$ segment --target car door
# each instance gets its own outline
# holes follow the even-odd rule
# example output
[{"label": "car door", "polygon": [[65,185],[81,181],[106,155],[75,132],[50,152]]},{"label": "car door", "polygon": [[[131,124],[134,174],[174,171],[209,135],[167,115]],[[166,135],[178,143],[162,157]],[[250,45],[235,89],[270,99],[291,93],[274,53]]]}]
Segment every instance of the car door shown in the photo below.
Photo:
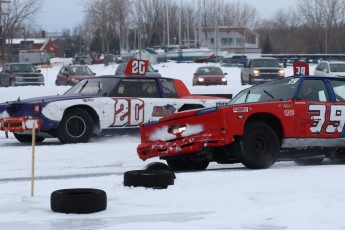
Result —
[{"label": "car door", "polygon": [[319,78],[314,78],[310,77],[302,81],[296,93],[296,97],[294,103],[294,109],[296,118],[296,138],[321,138],[330,137],[329,129],[327,125],[331,125],[333,121],[330,119],[331,113],[332,97],[327,87],[327,79],[323,80]]}]

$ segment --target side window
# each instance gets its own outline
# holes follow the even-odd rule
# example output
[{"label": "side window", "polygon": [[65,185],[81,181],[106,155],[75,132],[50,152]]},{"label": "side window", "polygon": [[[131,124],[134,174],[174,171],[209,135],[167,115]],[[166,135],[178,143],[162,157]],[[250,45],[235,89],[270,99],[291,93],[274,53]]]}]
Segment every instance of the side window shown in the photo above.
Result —
[{"label": "side window", "polygon": [[305,79],[304,79],[298,95],[298,99],[323,102],[329,101],[329,97],[328,92],[324,83],[325,82],[321,80]]},{"label": "side window", "polygon": [[121,83],[119,85],[117,91],[114,96],[121,97],[131,97],[150,98],[158,98],[159,96],[159,91],[155,80],[153,79],[123,79]]},{"label": "side window", "polygon": [[316,68],[316,70],[321,71],[322,71],[321,65],[323,64],[321,63],[319,63]]},{"label": "side window", "polygon": [[178,94],[174,84],[172,80],[164,79],[162,79],[161,82],[164,98],[177,98],[178,96]]},{"label": "side window", "polygon": [[336,101],[339,101],[344,102],[345,100],[345,81],[335,80],[330,80],[330,82],[334,91]]}]

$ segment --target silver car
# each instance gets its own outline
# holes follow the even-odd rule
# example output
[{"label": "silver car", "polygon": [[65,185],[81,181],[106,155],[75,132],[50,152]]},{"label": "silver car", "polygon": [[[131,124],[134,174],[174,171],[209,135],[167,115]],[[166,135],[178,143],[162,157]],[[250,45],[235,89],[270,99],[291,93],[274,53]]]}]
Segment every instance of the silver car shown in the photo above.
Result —
[{"label": "silver car", "polygon": [[314,71],[314,75],[317,76],[324,76],[341,77],[345,77],[345,62],[343,61],[323,61],[319,63]]}]

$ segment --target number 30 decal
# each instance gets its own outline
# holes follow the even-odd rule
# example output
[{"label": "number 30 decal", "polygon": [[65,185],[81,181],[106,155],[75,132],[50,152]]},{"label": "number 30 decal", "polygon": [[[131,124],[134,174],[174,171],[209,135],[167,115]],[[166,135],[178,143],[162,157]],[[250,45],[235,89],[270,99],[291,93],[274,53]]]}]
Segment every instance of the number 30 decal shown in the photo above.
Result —
[{"label": "number 30 decal", "polygon": [[342,133],[345,123],[345,105],[331,105],[329,115],[328,121],[326,124],[326,106],[324,105],[309,105],[308,112],[312,112],[311,117],[312,121],[311,127],[310,129],[312,133],[321,133],[322,129],[325,124],[325,131],[326,133],[331,134],[337,132]]}]

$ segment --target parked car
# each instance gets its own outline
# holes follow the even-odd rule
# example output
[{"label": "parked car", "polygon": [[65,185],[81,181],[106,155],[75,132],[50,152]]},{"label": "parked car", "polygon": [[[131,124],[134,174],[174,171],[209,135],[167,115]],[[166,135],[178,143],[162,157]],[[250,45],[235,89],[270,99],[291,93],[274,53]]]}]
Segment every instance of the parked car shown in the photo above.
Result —
[{"label": "parked car", "polygon": [[153,121],[170,114],[189,109],[213,107],[227,104],[230,100],[226,98],[198,95],[192,95],[181,80],[161,77],[135,76],[118,77],[114,76],[99,76],[83,80],[69,89],[64,95],[18,100],[0,104],[0,130],[13,132],[15,138],[21,142],[31,142],[33,123],[37,129],[36,142],[42,141],[46,138],[57,138],[63,143],[71,143],[88,142],[93,135],[98,136],[123,133],[139,132],[139,125],[145,122]]},{"label": "parked car", "polygon": [[227,73],[223,73],[222,69],[220,67],[214,66],[203,66],[198,68],[194,74],[193,79],[193,86],[202,85],[206,86],[209,85],[227,85],[227,79],[225,75],[227,75]]},{"label": "parked car", "polygon": [[96,75],[88,66],[84,65],[70,65],[62,67],[58,73],[55,83],[57,86],[64,85],[69,85],[73,86],[80,82],[81,81],[87,78],[93,77]]},{"label": "parked car", "polygon": [[241,83],[242,85],[247,84],[251,84],[251,85],[265,82],[278,79],[285,77],[285,71],[280,65],[277,59],[273,58],[255,58],[253,59],[249,59],[241,69]]},{"label": "parked car", "polygon": [[[124,63],[119,64],[115,72],[115,76],[125,76],[125,72],[127,65],[128,62]],[[150,64],[149,63],[148,70],[146,73],[146,76],[154,76],[159,77],[163,76],[157,71],[159,70],[154,69],[152,65]]]},{"label": "parked car", "polygon": [[3,66],[1,73],[0,71],[0,86],[8,87],[9,86],[17,86],[38,85],[44,85],[45,82],[44,77],[40,70],[36,69],[32,64],[28,63],[8,63]]},{"label": "parked car", "polygon": [[299,164],[320,164],[324,158],[330,158],[345,157],[345,144],[344,140],[345,126],[345,78],[308,76],[293,76],[257,85],[243,90],[231,100],[229,104],[223,107],[202,109],[181,112],[161,118],[158,122],[146,123],[140,126],[141,142],[137,148],[138,155],[143,160],[155,157],[166,160],[169,166],[176,170],[202,170],[207,168],[209,162],[226,163],[241,163],[252,169],[262,169],[270,167],[277,161],[284,160],[293,160]]},{"label": "parked car", "polygon": [[318,64],[314,71],[314,75],[319,76],[328,76],[341,77],[345,77],[345,62],[343,61],[323,61],[319,63]]}]

